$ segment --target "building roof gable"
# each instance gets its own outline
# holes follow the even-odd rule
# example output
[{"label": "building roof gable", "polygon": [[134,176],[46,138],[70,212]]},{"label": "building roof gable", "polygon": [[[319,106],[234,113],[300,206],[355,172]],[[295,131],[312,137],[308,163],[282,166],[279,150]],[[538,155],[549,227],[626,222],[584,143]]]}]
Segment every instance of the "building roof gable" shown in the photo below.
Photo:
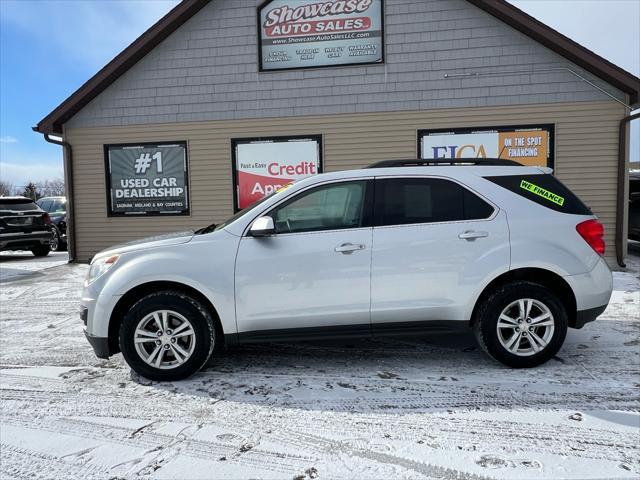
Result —
[{"label": "building roof gable", "polygon": [[[145,32],[50,113],[33,128],[37,132],[51,134],[61,134],[63,125],[72,117],[165,39],[208,4],[210,0],[184,0]],[[629,95],[632,106],[638,102],[640,87],[640,79],[537,20],[504,0],[466,0],[470,3],[490,14],[589,72]]]}]

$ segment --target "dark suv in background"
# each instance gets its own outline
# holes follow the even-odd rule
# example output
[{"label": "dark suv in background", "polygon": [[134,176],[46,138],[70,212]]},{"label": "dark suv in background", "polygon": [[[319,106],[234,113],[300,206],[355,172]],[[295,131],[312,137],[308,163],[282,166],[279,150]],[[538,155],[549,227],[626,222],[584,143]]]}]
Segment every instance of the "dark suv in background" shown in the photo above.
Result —
[{"label": "dark suv in background", "polygon": [[40,199],[36,202],[40,208],[49,214],[49,216],[53,224],[53,238],[51,244],[52,250],[57,251],[65,251],[67,248],[67,214],[66,209],[67,201],[66,197],[61,196],[57,197],[45,197]]},{"label": "dark suv in background", "polygon": [[25,197],[0,197],[0,251],[13,250],[29,250],[36,256],[45,256],[49,254],[53,237],[53,224],[48,213],[44,211],[33,201]]}]

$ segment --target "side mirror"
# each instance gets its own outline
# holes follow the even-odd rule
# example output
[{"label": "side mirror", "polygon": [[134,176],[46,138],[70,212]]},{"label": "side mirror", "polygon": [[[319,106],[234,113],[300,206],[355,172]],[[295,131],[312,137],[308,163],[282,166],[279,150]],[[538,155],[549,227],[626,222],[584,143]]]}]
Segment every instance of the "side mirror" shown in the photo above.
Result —
[{"label": "side mirror", "polygon": [[254,221],[250,228],[249,233],[254,237],[262,237],[272,235],[276,233],[273,218],[269,216],[261,216]]}]

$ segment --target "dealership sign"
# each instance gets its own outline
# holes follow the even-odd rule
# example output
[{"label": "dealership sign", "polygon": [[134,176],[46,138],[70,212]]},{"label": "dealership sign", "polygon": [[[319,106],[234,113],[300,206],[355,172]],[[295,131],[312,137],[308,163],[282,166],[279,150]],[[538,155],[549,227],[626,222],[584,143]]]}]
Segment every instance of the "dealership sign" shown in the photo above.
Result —
[{"label": "dealership sign", "polygon": [[235,140],[233,165],[235,196],[235,210],[241,210],[292,182],[321,172],[321,137],[315,136],[302,138],[286,138]]},{"label": "dealership sign", "polygon": [[553,161],[552,150],[553,125],[538,125],[534,126],[497,127],[478,129],[455,129],[423,131],[419,132],[420,149],[421,158],[448,159],[479,158],[497,158],[515,161],[525,165],[540,166],[552,166]]},{"label": "dealership sign", "polygon": [[270,70],[373,63],[383,62],[383,0],[271,0],[264,3],[258,10],[259,23],[260,70]]},{"label": "dealership sign", "polygon": [[180,214],[188,213],[188,187],[186,142],[172,142],[171,143],[130,145],[105,145],[105,152],[107,172],[109,215]]}]

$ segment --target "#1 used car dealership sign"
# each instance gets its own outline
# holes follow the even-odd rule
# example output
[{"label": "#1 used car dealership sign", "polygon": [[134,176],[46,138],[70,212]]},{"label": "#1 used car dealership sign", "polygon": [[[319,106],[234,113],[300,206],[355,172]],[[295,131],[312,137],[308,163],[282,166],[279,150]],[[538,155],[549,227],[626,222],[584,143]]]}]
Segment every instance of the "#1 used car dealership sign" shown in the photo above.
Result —
[{"label": "#1 used car dealership sign", "polygon": [[383,62],[383,23],[382,0],[327,0],[311,1],[271,0],[264,3],[259,10],[259,33],[261,70],[271,70],[371,63]]},{"label": "#1 used car dealership sign", "polygon": [[105,145],[105,157],[107,169],[108,197],[109,215],[174,214],[188,214],[188,201],[186,143],[182,142],[170,142],[172,143],[133,145]]}]

